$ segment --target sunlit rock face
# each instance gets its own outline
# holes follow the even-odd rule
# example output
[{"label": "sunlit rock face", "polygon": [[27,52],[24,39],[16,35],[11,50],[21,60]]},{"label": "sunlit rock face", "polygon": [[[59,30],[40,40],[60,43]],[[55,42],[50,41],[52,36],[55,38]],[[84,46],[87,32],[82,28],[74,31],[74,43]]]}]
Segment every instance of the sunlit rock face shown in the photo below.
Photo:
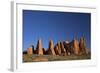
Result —
[{"label": "sunlit rock face", "polygon": [[27,53],[28,55],[32,55],[33,54],[33,50],[31,46],[30,48],[27,49]]},{"label": "sunlit rock face", "polygon": [[59,46],[55,45],[54,50],[56,55],[59,55],[58,51],[58,47]]},{"label": "sunlit rock face", "polygon": [[81,54],[86,54],[87,53],[86,50],[86,44],[85,39],[86,38],[82,37],[80,39],[79,45],[81,53],[80,51]]},{"label": "sunlit rock face", "polygon": [[73,42],[73,48],[74,54],[79,55],[80,51],[79,44],[78,40],[74,39]]},{"label": "sunlit rock face", "polygon": [[43,55],[42,43],[41,39],[39,40],[38,41],[36,50],[36,54],[41,55]]},{"label": "sunlit rock face", "polygon": [[42,46],[42,40],[40,39],[38,40],[36,49],[34,49],[34,45],[30,45],[32,46],[30,47],[25,51],[23,51],[23,54],[29,54],[30,56],[30,54],[45,55],[56,55],[60,56],[73,55],[81,55],[90,53],[90,51],[88,48],[87,50],[85,38],[83,37],[81,37],[79,41],[75,38],[71,41],[60,41],[56,42],[56,43],[54,46],[53,40],[50,40],[49,42],[48,49],[47,49],[43,47]]},{"label": "sunlit rock face", "polygon": [[56,55],[54,49],[53,39],[52,41],[51,39],[49,43],[49,49],[48,47],[47,54],[50,55]]},{"label": "sunlit rock face", "polygon": [[58,54],[61,55],[61,47],[60,42],[57,43],[58,49]]},{"label": "sunlit rock face", "polygon": [[61,54],[61,55],[66,56],[66,48],[65,50],[63,42],[60,42]]}]

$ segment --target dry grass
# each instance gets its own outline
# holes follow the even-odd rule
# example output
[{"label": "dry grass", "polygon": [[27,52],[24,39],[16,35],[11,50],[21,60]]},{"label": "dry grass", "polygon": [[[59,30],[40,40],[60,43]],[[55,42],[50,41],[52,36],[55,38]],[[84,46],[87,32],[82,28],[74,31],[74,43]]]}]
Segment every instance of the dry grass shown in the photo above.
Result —
[{"label": "dry grass", "polygon": [[67,60],[65,61],[70,60],[82,60],[91,59],[91,55],[90,54],[82,55],[77,55],[63,56],[59,56],[45,55],[31,55],[23,54],[23,62],[39,62],[52,61],[62,61]]}]

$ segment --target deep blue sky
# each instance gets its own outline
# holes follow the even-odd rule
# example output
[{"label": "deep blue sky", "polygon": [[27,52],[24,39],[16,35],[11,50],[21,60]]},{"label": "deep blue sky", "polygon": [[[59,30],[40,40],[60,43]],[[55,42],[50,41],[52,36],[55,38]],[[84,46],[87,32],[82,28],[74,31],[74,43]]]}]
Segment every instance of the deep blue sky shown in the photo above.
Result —
[{"label": "deep blue sky", "polygon": [[74,36],[77,35],[78,41],[80,37],[84,35],[86,40],[87,47],[90,48],[90,44],[91,40],[90,41],[91,33],[91,14],[89,13],[77,13],[73,12],[75,13],[69,12],[62,12],[46,11],[41,11],[27,10],[23,10],[23,50],[25,50],[33,44],[36,49],[37,42],[39,39],[40,38],[42,39],[42,43],[43,47],[47,49],[48,47],[49,40],[52,39],[56,45],[57,41],[64,41],[69,40],[69,41],[73,40]]}]

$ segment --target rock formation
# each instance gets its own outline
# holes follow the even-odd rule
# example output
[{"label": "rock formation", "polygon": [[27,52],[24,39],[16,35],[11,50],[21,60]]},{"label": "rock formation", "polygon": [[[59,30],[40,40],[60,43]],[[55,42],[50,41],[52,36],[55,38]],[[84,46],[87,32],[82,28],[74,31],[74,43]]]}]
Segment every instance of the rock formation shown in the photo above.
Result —
[{"label": "rock formation", "polygon": [[81,52],[81,54],[86,54],[86,46],[85,39],[86,38],[82,37],[80,39],[79,45]]},{"label": "rock formation", "polygon": [[65,50],[64,46],[62,42],[60,42],[61,54],[61,55],[65,56],[66,54],[66,48]]},{"label": "rock formation", "polygon": [[42,43],[41,39],[39,40],[38,41],[36,50],[36,54],[41,55],[43,55]]},{"label": "rock formation", "polygon": [[43,51],[43,54],[46,54],[46,50],[43,48],[42,47]]},{"label": "rock formation", "polygon": [[32,47],[32,51],[34,55],[35,54],[34,45],[30,46]]},{"label": "rock formation", "polygon": [[55,45],[54,50],[56,55],[59,55],[58,49],[58,45]]},{"label": "rock formation", "polygon": [[50,55],[56,55],[54,49],[53,41],[51,39],[49,43],[49,49],[48,47],[47,54]]},{"label": "rock formation", "polygon": [[47,50],[42,47],[42,43],[41,39],[39,40],[38,41],[37,45],[36,50],[34,50],[34,46],[32,45],[29,49],[28,47],[27,51],[23,51],[23,54],[28,54],[28,55],[32,54],[43,55],[57,55],[61,56],[62,54],[62,56],[71,55],[81,55],[90,53],[89,49],[86,48],[86,44],[85,39],[84,37],[81,37],[79,41],[75,38],[73,39],[75,40],[69,41],[57,42],[57,43],[54,47],[53,40],[51,40],[49,41],[49,45]]},{"label": "rock formation", "polygon": [[27,53],[28,55],[32,55],[33,54],[33,50],[31,46],[30,48],[27,49]]},{"label": "rock formation", "polygon": [[72,42],[66,43],[67,42],[63,42],[64,47],[66,51],[66,55],[70,55],[73,54],[73,49]]},{"label": "rock formation", "polygon": [[73,42],[73,48],[74,54],[79,55],[80,51],[79,44],[78,40],[74,39]]},{"label": "rock formation", "polygon": [[58,54],[61,55],[61,47],[60,42],[57,43],[58,49]]}]

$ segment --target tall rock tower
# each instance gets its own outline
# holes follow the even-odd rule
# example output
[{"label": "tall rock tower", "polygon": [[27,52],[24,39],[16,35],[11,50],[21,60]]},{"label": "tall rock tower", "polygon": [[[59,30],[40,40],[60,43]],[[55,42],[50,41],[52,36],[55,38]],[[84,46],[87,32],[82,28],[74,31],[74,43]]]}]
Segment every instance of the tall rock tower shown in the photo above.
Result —
[{"label": "tall rock tower", "polygon": [[76,33],[73,41],[73,48],[74,54],[79,55],[80,51],[79,45],[79,41],[77,39]]},{"label": "tall rock tower", "polygon": [[79,55],[80,50],[79,45],[79,44],[78,40],[75,40],[74,38],[73,45],[74,54]]},{"label": "tall rock tower", "polygon": [[49,46],[48,51],[47,51],[49,55],[56,55],[54,49],[53,41],[51,40],[50,39]]},{"label": "tall rock tower", "polygon": [[36,54],[41,55],[43,55],[42,43],[41,39],[39,39],[37,44],[36,53]]},{"label": "tall rock tower", "polygon": [[64,57],[66,54],[66,48],[65,50],[63,42],[60,42],[61,49],[61,53]]},{"label": "tall rock tower", "polygon": [[81,54],[86,54],[86,44],[85,39],[86,38],[82,37],[80,39],[79,45],[81,52]]},{"label": "tall rock tower", "polygon": [[61,55],[61,47],[60,42],[57,43],[58,49],[58,54]]},{"label": "tall rock tower", "polygon": [[59,55],[58,49],[58,45],[55,45],[54,50],[56,55]]}]

